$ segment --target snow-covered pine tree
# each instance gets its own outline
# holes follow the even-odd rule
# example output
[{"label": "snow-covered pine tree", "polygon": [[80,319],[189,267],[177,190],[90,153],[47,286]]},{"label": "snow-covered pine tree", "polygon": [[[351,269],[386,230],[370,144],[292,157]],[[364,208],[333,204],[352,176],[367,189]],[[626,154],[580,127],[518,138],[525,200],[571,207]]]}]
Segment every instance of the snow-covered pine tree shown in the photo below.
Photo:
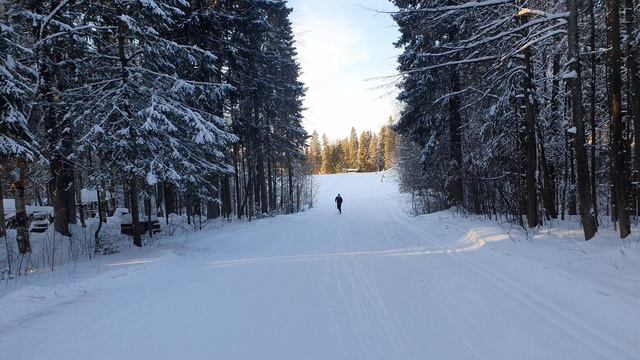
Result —
[{"label": "snow-covered pine tree", "polygon": [[[70,236],[69,224],[77,218],[76,199],[80,200],[81,186],[98,189],[100,224],[107,219],[106,192],[116,196],[108,203],[108,208],[129,207],[135,229],[140,221],[139,200],[144,200],[144,212],[150,219],[154,206],[156,213],[186,212],[188,219],[201,214],[205,204],[208,217],[230,216],[234,209],[239,217],[278,210],[297,211],[310,202],[309,169],[303,165],[307,135],[301,124],[303,86],[299,81],[299,70],[289,17],[291,12],[285,1],[238,0],[129,0],[107,1],[71,0],[6,0],[2,2],[3,38],[20,53],[19,62],[31,83],[18,101],[25,107],[23,128],[44,146],[39,148],[47,160],[46,165],[35,163],[27,170],[51,181],[47,197],[40,197],[42,184],[29,184],[24,201],[47,202],[54,206],[55,230]],[[2,127],[3,142],[28,137],[16,130]],[[7,57],[3,47],[3,65],[19,57]],[[140,230],[134,235],[134,244],[141,245]],[[80,219],[84,225],[85,209],[80,205]],[[3,104],[3,120],[8,118],[7,108]],[[3,159],[2,164],[6,170],[12,163]]]},{"label": "snow-covered pine tree", "polygon": [[70,235],[69,223],[76,223],[76,207],[74,183],[74,169],[77,158],[74,141],[76,134],[74,123],[65,115],[71,104],[66,91],[79,85],[82,74],[78,72],[78,65],[83,61],[89,46],[87,34],[95,27],[91,24],[85,24],[81,20],[86,10],[87,1],[52,0],[48,1],[24,1],[10,0],[8,4],[10,17],[16,30],[22,37],[21,47],[29,50],[29,62],[36,74],[37,80],[34,93],[36,97],[30,100],[32,107],[29,124],[33,132],[47,140],[43,153],[49,162],[51,197],[48,201],[54,206],[54,223],[56,231],[64,235]]},{"label": "snow-covered pine tree", "polygon": [[[496,198],[500,199],[499,207],[517,219],[526,214],[528,226],[537,226],[542,216],[553,219],[557,212],[555,201],[560,192],[570,194],[576,177],[572,134],[570,124],[557,115],[566,110],[566,95],[561,84],[571,79],[571,63],[561,36],[566,33],[566,9],[556,2],[540,1],[512,2],[492,1],[471,2],[394,0],[400,11],[393,16],[400,27],[401,37],[397,44],[405,50],[398,60],[402,72],[400,101],[405,105],[397,130],[423,148],[421,155],[426,172],[437,173],[437,163],[458,164],[456,130],[460,130],[465,140],[461,145],[465,192],[470,196],[463,204],[474,211],[482,211],[482,201],[489,201],[495,212]],[[450,171],[446,178],[433,179],[441,184],[432,184],[436,189],[444,182],[450,199],[461,197],[451,195],[456,176]],[[567,185],[561,192],[556,186],[558,171],[562,167],[568,170],[562,177]],[[590,183],[588,171],[578,171],[579,183]],[[590,198],[581,192],[581,203],[590,203]],[[458,115],[462,121],[456,126]]]},{"label": "snow-covered pine tree", "polygon": [[334,171],[334,167],[331,162],[331,146],[328,138],[326,134],[323,134],[322,139],[322,159],[321,174],[329,174]]},{"label": "snow-covered pine tree", "polygon": [[371,138],[369,143],[369,147],[367,155],[368,159],[367,161],[368,163],[368,167],[367,171],[377,171],[377,163],[378,153],[377,155],[378,147],[378,137],[375,133],[371,132]]},{"label": "snow-covered pine tree", "polygon": [[[294,182],[294,174],[300,170],[304,161],[303,151],[308,135],[302,124],[303,99],[306,91],[304,85],[299,79],[301,71],[296,58],[297,54],[291,21],[289,17],[291,9],[287,7],[286,1],[280,0],[272,3],[272,24],[274,31],[270,42],[274,57],[278,61],[271,64],[275,65],[276,74],[274,78],[276,86],[274,102],[268,103],[271,107],[267,114],[275,114],[274,121],[267,124],[271,132],[266,135],[276,143],[280,143],[279,150],[272,151],[274,158],[278,151],[284,155],[279,163],[287,168],[289,208],[289,212],[298,211],[301,203],[307,200],[300,199],[299,192],[294,191],[294,188],[300,188],[301,184]],[[266,71],[270,72],[267,67]]]},{"label": "snow-covered pine tree", "polygon": [[[304,159],[303,151],[307,136],[301,125],[302,99],[304,88],[299,81],[299,72],[289,16],[290,10],[284,1],[245,0],[235,3],[227,9],[232,13],[241,12],[242,16],[230,17],[228,32],[231,46],[225,59],[226,69],[225,78],[234,89],[229,99],[229,111],[233,130],[241,138],[233,152],[236,174],[234,183],[238,216],[248,215],[251,219],[256,212],[263,213],[276,209],[279,197],[280,208],[289,211],[295,202],[293,167]],[[276,195],[276,183],[287,185],[280,187],[280,195]],[[241,185],[245,180],[247,185]]]},{"label": "snow-covered pine tree", "polygon": [[322,149],[318,132],[314,131],[311,136],[309,143],[309,161],[312,165],[312,170],[314,174],[319,174],[322,164]]},{"label": "snow-covered pine tree", "polygon": [[211,180],[211,174],[225,174],[231,171],[223,151],[236,137],[226,131],[226,124],[214,110],[227,88],[208,75],[216,73],[216,56],[178,37],[180,27],[186,19],[188,4],[182,1],[162,0],[107,3],[91,7],[87,15],[89,22],[100,24],[104,32],[96,37],[96,56],[89,69],[100,69],[75,95],[83,100],[73,113],[74,120],[84,126],[83,145],[100,154],[104,168],[94,178],[99,184],[108,181],[116,174],[128,186],[130,211],[134,228],[134,244],[142,246],[139,228],[139,202],[141,191],[161,181],[169,182],[179,189],[200,196],[213,196],[217,186]]},{"label": "snow-covered pine tree", "polygon": [[349,156],[350,154],[349,163],[349,167],[353,169],[357,168],[358,166],[359,143],[358,136],[355,128],[352,127],[350,132],[349,139]]},{"label": "snow-covered pine tree", "polygon": [[622,106],[622,64],[620,18],[620,0],[606,0],[606,10],[607,38],[609,47],[608,54],[609,98],[609,110],[611,118],[611,161],[612,209],[613,218],[619,223],[621,239],[627,237],[631,232],[628,210],[629,202],[628,189],[629,177],[628,160],[627,135],[625,131],[626,125],[623,121]]},{"label": "snow-covered pine tree", "polygon": [[368,170],[370,166],[368,152],[369,152],[371,139],[372,139],[370,131],[362,131],[360,135],[358,143],[359,143],[358,158],[358,167],[357,165],[358,170],[363,172]]},{"label": "snow-covered pine tree", "polygon": [[[235,18],[234,1],[219,1],[213,2],[201,0],[191,1],[186,13],[185,20],[180,27],[178,37],[209,52],[215,56],[215,68],[209,71],[205,68],[200,69],[200,75],[209,81],[221,84],[225,82],[223,68],[228,66],[228,62],[234,58],[236,49],[230,39],[230,33],[233,29],[232,25]],[[232,173],[219,173],[212,177],[212,181],[218,184],[212,198],[207,199],[207,218],[215,218],[221,216],[228,218],[232,212],[230,180]],[[221,119],[225,118],[225,98],[234,88],[228,84],[223,93],[211,93],[215,98],[208,102],[210,112]],[[231,162],[232,151],[228,146],[223,152],[227,162]]]},{"label": "snow-covered pine tree", "polygon": [[[22,63],[20,59],[29,58],[28,50],[19,45],[20,41],[19,36],[10,25],[4,11],[0,8],[0,54],[0,201],[3,197],[3,185],[2,178],[8,174],[10,178],[15,200],[17,239],[20,254],[31,252],[26,208],[25,187],[26,167],[28,162],[34,162],[40,158],[38,142],[28,125],[28,121],[31,105],[32,94],[35,82],[35,75],[32,69],[27,65]],[[5,236],[5,215],[3,207],[0,203],[0,236]]]},{"label": "snow-covered pine tree", "polygon": [[33,70],[27,65],[23,64],[20,60],[25,58],[29,55],[24,48],[19,45],[19,41],[13,29],[4,19],[0,17],[0,85],[0,133],[0,155],[4,159],[3,164],[10,159],[19,158],[28,161],[35,161],[40,155],[38,149],[38,143],[28,126],[28,119],[35,78]]},{"label": "snow-covered pine tree", "polygon": [[384,143],[385,145],[386,134],[388,130],[386,127],[382,127],[378,135],[377,151],[376,152],[377,156],[376,159],[376,163],[377,171],[381,171],[385,170],[385,165],[384,161],[385,157],[385,148]]}]

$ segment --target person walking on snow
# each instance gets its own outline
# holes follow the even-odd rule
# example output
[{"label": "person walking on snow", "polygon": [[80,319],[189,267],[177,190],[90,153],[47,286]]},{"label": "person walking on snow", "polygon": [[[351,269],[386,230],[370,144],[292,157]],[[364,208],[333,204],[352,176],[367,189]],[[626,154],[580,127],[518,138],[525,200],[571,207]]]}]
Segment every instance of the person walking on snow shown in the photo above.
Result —
[{"label": "person walking on snow", "polygon": [[336,205],[337,205],[337,209],[341,215],[341,207],[343,200],[343,199],[339,193],[335,199]]}]

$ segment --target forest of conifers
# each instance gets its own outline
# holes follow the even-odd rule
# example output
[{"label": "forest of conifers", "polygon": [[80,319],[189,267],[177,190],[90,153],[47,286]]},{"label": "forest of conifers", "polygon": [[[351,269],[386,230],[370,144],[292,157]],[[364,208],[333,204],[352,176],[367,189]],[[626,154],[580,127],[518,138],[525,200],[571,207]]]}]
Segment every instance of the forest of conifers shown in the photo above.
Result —
[{"label": "forest of conifers", "polygon": [[333,174],[343,172],[375,172],[389,169],[396,165],[397,161],[399,138],[393,129],[393,120],[389,119],[387,126],[382,127],[377,134],[371,131],[362,131],[359,136],[355,128],[351,129],[350,136],[336,141],[330,141],[324,133],[321,141],[318,133],[314,131],[310,137],[307,158],[311,169],[314,174]]},{"label": "forest of conifers", "polygon": [[515,0],[446,1],[393,0],[400,10],[393,15],[402,35],[396,45],[403,50],[399,60],[402,112],[397,129],[402,136],[400,155],[402,187],[420,199],[424,211],[457,205],[469,211],[497,218],[504,216],[527,227],[536,227],[549,219],[579,214],[586,239],[592,238],[600,226],[613,224],[623,239],[630,234],[630,225],[640,212],[640,147],[634,143],[640,138],[640,80],[638,73],[640,26],[638,0],[567,0],[561,1]]},{"label": "forest of conifers", "polygon": [[[70,236],[70,223],[84,223],[86,214],[79,200],[81,188],[97,191],[100,224],[114,208],[128,208],[134,230],[148,217],[181,213],[190,219],[196,216],[250,218],[270,213],[299,211],[310,201],[310,180],[303,156],[308,135],[301,125],[304,94],[289,15],[291,11],[284,0],[157,0],[133,1],[89,0],[1,0],[0,9],[0,198],[15,198],[17,239],[20,253],[30,252],[25,205],[52,205],[56,232]],[[95,229],[95,252],[101,251],[99,228]],[[141,231],[134,231],[133,244],[142,246]],[[0,219],[0,232],[4,232],[5,219]]]}]

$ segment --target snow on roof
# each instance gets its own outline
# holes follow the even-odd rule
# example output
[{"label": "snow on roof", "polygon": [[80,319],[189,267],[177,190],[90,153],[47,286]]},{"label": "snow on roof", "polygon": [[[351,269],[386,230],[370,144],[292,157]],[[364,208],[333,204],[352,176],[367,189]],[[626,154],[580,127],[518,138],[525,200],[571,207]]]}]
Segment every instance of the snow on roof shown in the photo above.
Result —
[{"label": "snow on roof", "polygon": [[[81,190],[81,200],[82,204],[96,203],[98,201],[97,198],[97,191],[94,189],[88,189],[86,188]],[[106,199],[111,199],[112,197],[111,193],[109,192],[104,192]]]},{"label": "snow on roof", "polygon": [[[52,216],[53,214],[53,207],[49,206],[33,206],[27,205],[26,208],[27,214],[30,215],[37,213],[43,213],[48,214]],[[3,199],[4,211],[6,220],[12,218],[15,214],[15,199]]]},{"label": "snow on roof", "polygon": [[3,206],[6,212],[9,210],[15,210],[15,199],[3,199]]}]

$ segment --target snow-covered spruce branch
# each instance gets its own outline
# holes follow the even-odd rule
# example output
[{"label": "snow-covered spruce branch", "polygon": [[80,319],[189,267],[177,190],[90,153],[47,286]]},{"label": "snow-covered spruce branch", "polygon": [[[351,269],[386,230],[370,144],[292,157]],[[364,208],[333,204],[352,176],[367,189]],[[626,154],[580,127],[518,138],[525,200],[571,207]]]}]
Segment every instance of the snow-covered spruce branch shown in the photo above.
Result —
[{"label": "snow-covered spruce branch", "polygon": [[457,5],[453,5],[429,8],[409,8],[394,12],[386,12],[393,14],[403,14],[426,13],[436,13],[466,10],[477,10],[485,7],[506,6],[514,8],[519,8],[516,4],[518,0],[487,0],[483,1],[470,1]]},{"label": "snow-covered spruce branch", "polygon": [[98,26],[89,24],[87,25],[83,25],[71,28],[64,29],[63,31],[55,32],[57,33],[50,34],[39,40],[34,44],[34,48],[38,48],[46,45],[46,43],[59,37],[71,35],[75,35],[79,32],[87,30],[107,30],[112,31],[117,29],[117,27],[111,26]]},{"label": "snow-covered spruce branch", "polygon": [[415,73],[423,72],[440,68],[454,66],[464,64],[469,64],[485,62],[497,60],[501,59],[501,57],[495,56],[482,56],[482,57],[460,60],[453,61],[449,61],[444,63],[436,64],[419,68],[402,71],[400,75],[407,75]]}]

